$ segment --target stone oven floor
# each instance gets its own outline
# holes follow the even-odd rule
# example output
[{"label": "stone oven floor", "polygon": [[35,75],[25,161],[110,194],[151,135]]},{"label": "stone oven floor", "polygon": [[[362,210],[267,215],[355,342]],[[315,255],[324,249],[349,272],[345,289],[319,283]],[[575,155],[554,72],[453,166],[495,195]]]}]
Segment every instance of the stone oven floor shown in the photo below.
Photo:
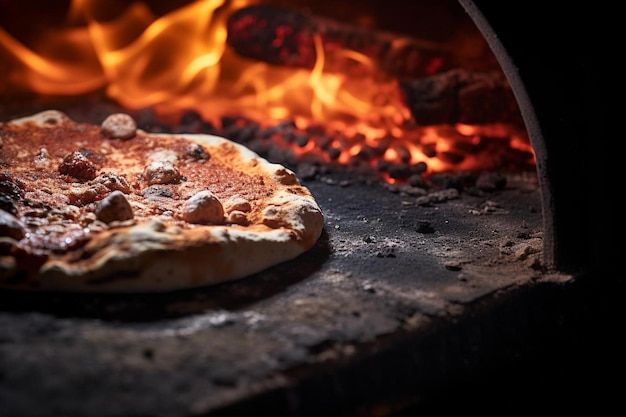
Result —
[{"label": "stone oven floor", "polygon": [[505,411],[530,409],[549,399],[563,411],[565,403],[580,404],[584,394],[598,406],[611,403],[611,391],[596,401],[589,389],[612,387],[599,375],[611,374],[616,364],[598,353],[617,353],[610,310],[603,297],[613,292],[590,278],[544,273],[541,266],[542,235],[541,210],[537,185],[525,178],[510,179],[507,189],[477,196],[461,193],[458,198],[422,206],[414,197],[388,191],[384,186],[327,177],[303,182],[315,195],[325,214],[325,232],[316,246],[302,257],[243,280],[200,290],[158,295],[106,296],[0,293],[0,416],[92,416],[96,417],[240,415],[341,416],[379,416],[462,410]]}]

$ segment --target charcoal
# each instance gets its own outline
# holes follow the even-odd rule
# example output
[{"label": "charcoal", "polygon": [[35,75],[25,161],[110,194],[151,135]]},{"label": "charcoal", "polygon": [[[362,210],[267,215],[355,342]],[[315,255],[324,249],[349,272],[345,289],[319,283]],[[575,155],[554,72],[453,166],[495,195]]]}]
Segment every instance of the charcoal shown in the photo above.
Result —
[{"label": "charcoal", "polygon": [[523,121],[516,100],[504,74],[500,71],[480,72],[457,68],[452,70],[426,77],[400,80],[400,90],[405,102],[416,122],[421,125],[430,125],[464,123],[470,124],[508,123],[518,126],[523,126]]}]

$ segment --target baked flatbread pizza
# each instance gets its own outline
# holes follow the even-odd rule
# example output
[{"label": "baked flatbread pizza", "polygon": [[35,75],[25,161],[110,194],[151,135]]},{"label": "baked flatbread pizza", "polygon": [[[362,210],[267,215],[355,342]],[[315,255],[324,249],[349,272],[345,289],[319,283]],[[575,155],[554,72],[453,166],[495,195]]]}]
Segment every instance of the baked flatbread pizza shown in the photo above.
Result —
[{"label": "baked flatbread pizza", "polygon": [[311,248],[322,234],[324,220],[321,209],[308,189],[302,185],[292,171],[281,165],[271,163],[245,147],[222,137],[198,134],[152,134],[139,129],[130,115],[118,113],[108,116],[100,125],[75,122],[62,112],[51,110],[0,124],[0,288],[25,290],[96,292],[160,292],[200,287],[242,278],[295,258]]}]

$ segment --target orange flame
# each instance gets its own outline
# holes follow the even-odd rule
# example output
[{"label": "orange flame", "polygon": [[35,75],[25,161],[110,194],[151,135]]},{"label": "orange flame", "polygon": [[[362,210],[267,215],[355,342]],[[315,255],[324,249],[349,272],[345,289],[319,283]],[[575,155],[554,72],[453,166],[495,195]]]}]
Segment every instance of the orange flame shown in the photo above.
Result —
[{"label": "orange flame", "polygon": [[[251,4],[253,0],[197,0],[159,17],[143,3],[132,3],[113,17],[102,18],[110,4],[102,0],[73,0],[67,14],[67,26],[46,33],[31,49],[0,27],[0,56],[7,55],[12,63],[11,70],[5,78],[12,84],[26,90],[48,95],[79,95],[99,89],[128,109],[151,107],[164,114],[194,108],[208,121],[232,112],[260,121],[273,122],[295,117],[299,127],[305,128],[311,124],[324,124],[331,131],[342,132],[343,140],[332,143],[342,149],[337,162],[347,164],[366,147],[375,148],[386,145],[383,158],[392,162],[415,163],[428,160],[429,171],[434,172],[450,169],[473,169],[481,162],[474,158],[451,162],[424,154],[424,145],[428,145],[438,154],[451,150],[457,141],[470,143],[481,132],[475,126],[405,127],[412,116],[399,97],[397,81],[377,80],[375,64],[367,57],[354,51],[325,51],[319,38],[315,40],[317,61],[312,70],[278,67],[241,57],[227,47],[227,19],[232,12]],[[372,69],[369,77],[353,77],[325,71],[325,59],[351,60]],[[298,154],[321,153],[313,142],[296,150]],[[491,126],[490,135],[510,139],[510,133]],[[517,136],[511,141],[521,147],[529,141]]]}]

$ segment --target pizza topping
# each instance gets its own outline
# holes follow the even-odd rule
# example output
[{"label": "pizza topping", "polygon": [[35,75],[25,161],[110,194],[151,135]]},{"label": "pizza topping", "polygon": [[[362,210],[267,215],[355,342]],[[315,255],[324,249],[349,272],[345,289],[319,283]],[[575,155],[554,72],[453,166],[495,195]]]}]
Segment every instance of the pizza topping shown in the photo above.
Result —
[{"label": "pizza topping", "polygon": [[125,196],[121,191],[113,191],[97,204],[95,213],[97,219],[107,224],[116,221],[132,220],[134,216],[132,208]]},{"label": "pizza topping", "polygon": [[99,194],[97,189],[92,187],[76,186],[77,187],[72,187],[68,190],[67,197],[69,199],[69,203],[80,207],[84,206],[97,200]]},{"label": "pizza topping", "polygon": [[[131,187],[123,176],[108,172],[99,175],[87,183],[75,183],[67,190],[63,192],[69,200],[69,203],[81,207],[94,202],[103,198],[111,191],[120,191],[126,194],[131,193]],[[50,195],[53,191],[47,190]]]},{"label": "pizza topping", "polygon": [[137,128],[136,123],[132,117],[126,114],[121,113],[117,113],[108,116],[101,124],[101,131],[106,137],[116,139],[132,139],[136,134]]},{"label": "pizza topping", "polygon": [[188,145],[185,150],[186,155],[190,157],[195,160],[207,160],[211,157],[210,156],[206,151],[202,145],[194,143]]},{"label": "pizza topping", "polygon": [[17,209],[13,200],[5,194],[4,193],[0,193],[0,210],[7,212],[14,215],[17,214]]},{"label": "pizza topping", "polygon": [[83,148],[82,148],[77,151],[79,152],[85,157],[97,166],[102,165],[105,161],[105,156],[100,153],[95,152],[91,150]]},{"label": "pizza topping", "polygon": [[40,148],[39,152],[35,155],[34,162],[36,167],[40,169],[44,169],[48,168],[51,163],[50,156],[48,150],[44,147]]},{"label": "pizza topping", "polygon": [[158,185],[153,185],[146,188],[141,191],[141,195],[149,200],[158,201],[164,198],[170,199],[174,197],[173,191],[169,188],[164,186]]},{"label": "pizza topping", "polygon": [[51,253],[62,254],[82,246],[88,241],[88,237],[81,225],[70,222],[48,223],[42,221],[38,227],[33,227],[26,233],[25,237],[28,241],[28,245],[22,244],[20,245],[26,254],[30,254],[43,257],[50,255]]},{"label": "pizza topping", "polygon": [[0,236],[6,236],[18,240],[22,239],[25,235],[25,225],[21,222],[13,215],[3,210],[0,210]]},{"label": "pizza topping", "polygon": [[188,200],[186,202],[183,209],[183,217],[186,222],[196,224],[219,224],[224,222],[224,210],[222,204],[216,196],[210,190],[204,190],[195,194]]},{"label": "pizza topping", "polygon": [[46,217],[51,222],[59,222],[64,220],[68,220],[75,221],[80,217],[81,213],[79,207],[72,205],[67,205],[57,209],[50,210]]},{"label": "pizza topping", "polygon": [[182,177],[179,171],[172,162],[165,160],[167,161],[153,161],[148,164],[144,171],[144,176],[149,185],[160,184],[171,184],[181,182]]},{"label": "pizza topping", "polygon": [[58,169],[60,173],[68,175],[80,180],[90,180],[95,178],[97,169],[94,164],[80,152],[76,151],[66,156],[63,161],[59,166]]},{"label": "pizza topping", "polygon": [[131,192],[131,188],[125,177],[125,176],[107,172],[101,174],[91,181],[90,184],[101,184],[105,186],[108,190],[113,191],[117,190],[127,194]]},{"label": "pizza topping", "polygon": [[10,174],[0,173],[0,193],[5,194],[11,198],[19,198],[22,194],[22,190],[20,185],[16,184],[15,180]]},{"label": "pizza topping", "polygon": [[17,214],[16,200],[20,199],[23,193],[19,186],[7,179],[5,180],[0,180],[0,210],[3,210],[14,215]]}]

